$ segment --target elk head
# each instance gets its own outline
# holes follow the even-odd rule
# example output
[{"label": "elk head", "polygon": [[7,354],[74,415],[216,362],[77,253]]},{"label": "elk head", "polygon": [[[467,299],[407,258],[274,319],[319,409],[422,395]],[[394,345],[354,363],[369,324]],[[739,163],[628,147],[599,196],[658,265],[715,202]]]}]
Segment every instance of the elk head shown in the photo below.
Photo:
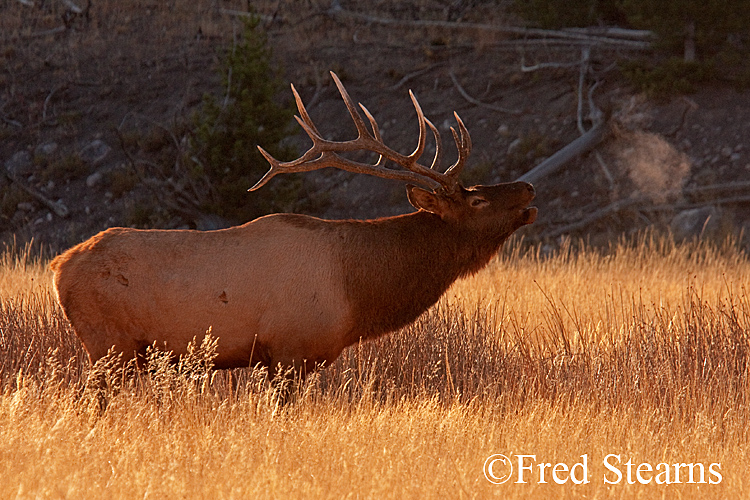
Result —
[{"label": "elk head", "polygon": [[[408,91],[419,121],[419,139],[415,149],[409,156],[398,153],[383,143],[377,122],[364,105],[359,104],[371,126],[371,132],[335,72],[330,73],[356,126],[358,138],[347,141],[335,141],[324,139],[311,119],[293,84],[292,89],[299,112],[295,118],[311,139],[314,145],[302,156],[291,162],[279,162],[258,145],[260,151],[272,167],[249,191],[257,190],[278,173],[303,172],[332,167],[356,173],[362,173],[406,182],[408,199],[415,208],[437,215],[446,223],[461,229],[461,233],[481,235],[501,242],[522,225],[533,223],[536,218],[537,208],[528,206],[535,196],[533,185],[523,182],[516,182],[464,188],[458,178],[471,151],[472,145],[469,133],[458,114],[454,114],[459,129],[450,128],[458,151],[458,159],[443,172],[439,171],[442,153],[442,144],[439,131],[430,120],[426,118],[414,94]],[[430,167],[418,163],[425,149],[428,126],[434,136],[436,149]],[[370,151],[380,155],[374,164],[363,163],[342,157],[339,152]],[[397,164],[401,169],[388,168],[384,166],[386,160]]]}]

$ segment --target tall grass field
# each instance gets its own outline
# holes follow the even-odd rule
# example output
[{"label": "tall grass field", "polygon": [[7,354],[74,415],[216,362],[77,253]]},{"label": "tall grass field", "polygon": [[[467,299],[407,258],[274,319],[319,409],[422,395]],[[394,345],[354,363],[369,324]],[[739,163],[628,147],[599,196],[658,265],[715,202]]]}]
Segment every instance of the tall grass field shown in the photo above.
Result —
[{"label": "tall grass field", "polygon": [[92,366],[57,304],[45,261],[22,250],[7,250],[0,263],[0,498],[139,498],[282,498],[747,498],[750,494],[750,261],[736,244],[674,243],[667,239],[648,236],[604,250],[569,244],[550,254],[512,244],[480,274],[459,282],[416,323],[388,337],[352,346],[335,362],[293,389],[292,400],[282,404],[280,383],[271,384],[263,370],[213,371],[210,367],[217,339],[197,339],[190,354],[177,361],[157,349],[151,350],[145,370],[109,357]]}]

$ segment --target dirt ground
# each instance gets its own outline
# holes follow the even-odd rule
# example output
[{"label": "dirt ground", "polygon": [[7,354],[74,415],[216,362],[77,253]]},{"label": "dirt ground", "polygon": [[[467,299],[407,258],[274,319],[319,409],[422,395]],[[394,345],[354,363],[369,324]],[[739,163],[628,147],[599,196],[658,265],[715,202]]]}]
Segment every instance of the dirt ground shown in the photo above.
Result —
[{"label": "dirt ground", "polygon": [[[244,2],[111,2],[90,2],[90,8],[76,15],[65,2],[48,2],[32,7],[13,1],[0,2],[0,160],[9,176],[0,178],[0,241],[21,243],[31,240],[55,253],[108,227],[127,224],[142,227],[208,227],[245,221],[218,221],[205,214],[191,218],[153,202],[161,197],[152,186],[132,181],[122,131],[147,135],[155,130],[177,130],[200,106],[203,93],[222,94],[218,57],[241,34]],[[334,139],[354,138],[354,128],[327,71],[336,71],[355,100],[363,102],[379,121],[386,144],[402,152],[411,151],[417,140],[417,121],[407,93],[413,90],[426,114],[440,129],[446,149],[445,164],[455,155],[449,130],[456,110],[467,125],[475,147],[464,179],[467,184],[512,181],[581,134],[577,124],[580,45],[522,42],[496,30],[382,23],[346,15],[348,2],[342,2],[343,11],[331,11],[339,2],[254,2],[285,80],[295,84],[323,135]],[[597,84],[592,101],[609,117],[607,138],[596,150],[567,164],[563,169],[537,182],[539,220],[525,231],[526,238],[554,245],[566,236],[585,237],[597,244],[650,227],[674,230],[680,237],[741,235],[750,224],[750,95],[719,82],[689,95],[651,101],[635,93],[618,71],[616,62],[645,53],[609,45],[593,45],[585,87]],[[410,211],[403,187],[397,183],[339,172],[322,171],[306,175],[306,193],[321,201],[309,213],[330,218],[368,218]],[[496,6],[484,3],[456,14],[443,2],[423,0],[399,10],[377,1],[361,14],[406,21],[433,20],[503,26],[517,22]],[[308,144],[302,131],[289,139],[302,153]],[[524,72],[524,65],[567,63]],[[582,117],[589,113],[586,98]]]}]

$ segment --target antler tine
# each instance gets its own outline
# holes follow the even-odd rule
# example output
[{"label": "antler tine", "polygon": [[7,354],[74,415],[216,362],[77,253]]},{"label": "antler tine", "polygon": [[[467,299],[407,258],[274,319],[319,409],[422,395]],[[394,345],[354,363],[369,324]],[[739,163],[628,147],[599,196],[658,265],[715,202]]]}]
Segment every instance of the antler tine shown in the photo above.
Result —
[{"label": "antler tine", "polygon": [[[382,138],[379,129],[379,127],[374,117],[365,106],[361,103],[358,104],[362,110],[370,123],[373,133],[374,139],[382,144]],[[379,166],[383,158],[383,154],[379,154],[378,161],[374,164]]]},{"label": "antler tine", "polygon": [[281,172],[277,169],[280,167],[280,162],[277,160],[260,146],[257,146],[260,152],[269,163],[271,167],[257,183],[247,190],[250,191],[254,191],[258,189],[264,185],[272,178],[277,174]]},{"label": "antler tine", "polygon": [[[367,130],[365,123],[358,111],[353,101],[338,77],[333,71],[329,71],[338,89],[356,127],[360,138],[373,139],[373,135]],[[375,121],[368,112],[368,119],[372,125]],[[376,123],[372,128],[377,129]]]},{"label": "antler tine", "polygon": [[[295,100],[296,104],[302,120],[308,125],[310,129],[314,131],[316,135],[321,136],[311,119],[307,111],[301,98],[296,90],[295,86],[292,83],[291,87]],[[300,121],[298,117],[296,117],[298,122]]]},{"label": "antler tine", "polygon": [[370,124],[373,131],[373,135],[376,140],[382,142],[381,134],[380,133],[378,124],[373,116],[365,106],[361,103],[359,103],[360,108],[362,109]]},{"label": "antler tine", "polygon": [[458,152],[458,157],[455,163],[446,170],[445,174],[453,179],[457,179],[464,167],[467,159],[471,152],[472,146],[470,135],[467,129],[458,114],[454,112],[455,117],[459,128],[460,134],[452,127],[450,129],[454,138]]},{"label": "antler tine", "polygon": [[419,137],[417,146],[413,152],[408,158],[416,164],[417,161],[423,153],[426,142],[426,127],[425,123],[426,119],[424,115],[423,111],[414,94],[410,89],[409,94],[417,114],[419,126]]},{"label": "antler tine", "polygon": [[466,127],[458,114],[454,110],[454,115],[456,119],[459,126],[461,138],[463,143],[466,150],[466,156],[470,155],[472,147],[471,137]]},{"label": "antler tine", "polygon": [[442,142],[440,134],[436,126],[428,119],[426,119],[426,123],[430,128],[433,133],[435,140],[435,145],[436,149],[434,158],[430,168],[433,170],[435,170],[440,166],[442,157]]}]

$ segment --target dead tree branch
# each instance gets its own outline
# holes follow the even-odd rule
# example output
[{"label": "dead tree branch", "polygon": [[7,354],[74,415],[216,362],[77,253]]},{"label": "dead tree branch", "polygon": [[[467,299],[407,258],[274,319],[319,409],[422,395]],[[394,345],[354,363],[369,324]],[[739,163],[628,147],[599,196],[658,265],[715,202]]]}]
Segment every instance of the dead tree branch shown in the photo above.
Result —
[{"label": "dead tree branch", "polygon": [[370,24],[377,24],[389,26],[432,27],[447,29],[464,29],[493,32],[515,36],[521,39],[535,38],[540,39],[554,39],[584,42],[590,45],[613,45],[641,50],[651,48],[651,41],[654,37],[652,32],[640,30],[607,29],[574,30],[576,29],[550,30],[493,25],[476,23],[424,20],[405,20],[389,18],[382,18],[340,9],[335,9],[328,12],[332,17],[347,18],[363,21]]},{"label": "dead tree branch", "polygon": [[635,205],[644,203],[646,199],[639,197],[637,198],[626,199],[616,201],[600,209],[593,212],[587,216],[580,220],[551,230],[543,234],[541,238],[554,238],[561,235],[582,229],[591,224],[601,219]]},{"label": "dead tree branch", "polygon": [[68,217],[69,213],[69,209],[62,203],[51,200],[35,189],[27,185],[9,172],[7,170],[5,174],[8,179],[16,184],[21,189],[46,206],[59,217],[64,218]]},{"label": "dead tree branch", "polygon": [[429,72],[437,67],[444,65],[446,63],[440,62],[442,63],[436,63],[429,66],[420,70],[415,71],[406,75],[394,85],[388,88],[390,90],[396,90],[410,80],[417,77]]},{"label": "dead tree branch", "polygon": [[249,17],[258,18],[265,23],[269,23],[274,20],[274,16],[265,15],[252,12],[235,10],[223,8],[221,8],[217,11],[221,14],[233,17]]},{"label": "dead tree branch", "polygon": [[517,179],[518,181],[535,182],[556,171],[572,159],[588,152],[595,148],[604,138],[607,129],[604,114],[595,104],[593,94],[600,83],[600,81],[589,87],[588,94],[588,105],[589,111],[588,118],[594,125],[587,131],[584,126],[584,97],[585,81],[590,68],[590,46],[582,46],[580,64],[578,88],[577,123],[578,129],[582,135],[578,138],[561,149],[528,172]]},{"label": "dead tree branch", "polygon": [[45,123],[47,120],[47,114],[49,107],[51,101],[53,97],[57,92],[66,88],[68,84],[63,83],[57,85],[51,89],[45,100],[43,104],[42,119],[42,123]]},{"label": "dead tree branch", "polygon": [[[179,140],[169,128],[147,117],[130,112],[125,116],[116,130],[122,151],[126,156],[133,172],[138,178],[140,183],[145,186],[168,207],[185,215],[194,216],[200,204],[200,196],[197,188],[181,168],[180,159],[183,155]],[[165,173],[166,167],[143,158],[136,158],[128,149],[122,130],[125,124],[131,117],[143,120],[151,125],[163,130],[171,140],[176,150],[175,164],[171,176]],[[191,194],[175,180],[173,176],[186,181],[192,192]],[[151,176],[147,176],[139,169],[138,164],[147,167],[152,171]]]},{"label": "dead tree branch", "polygon": [[464,99],[473,104],[486,109],[498,112],[516,115],[523,113],[519,110],[514,110],[497,106],[479,101],[468,94],[459,83],[452,69],[450,72],[450,77],[459,93]]},{"label": "dead tree branch", "polygon": [[314,94],[308,102],[307,107],[308,109],[312,109],[316,105],[318,100],[319,100],[323,90],[323,81],[318,70],[317,64],[316,63],[314,72],[316,83],[316,89]]},{"label": "dead tree branch", "polygon": [[581,50],[581,58],[579,71],[578,92],[577,121],[577,126],[579,131],[582,135],[586,133],[586,131],[583,125],[583,96],[586,78],[589,69],[590,55],[590,46],[584,46]]},{"label": "dead tree branch", "polygon": [[548,63],[538,63],[532,66],[527,66],[525,62],[525,58],[522,53],[521,60],[521,72],[532,72],[544,69],[558,69],[571,68],[579,66],[581,62],[557,63],[552,62]]}]

